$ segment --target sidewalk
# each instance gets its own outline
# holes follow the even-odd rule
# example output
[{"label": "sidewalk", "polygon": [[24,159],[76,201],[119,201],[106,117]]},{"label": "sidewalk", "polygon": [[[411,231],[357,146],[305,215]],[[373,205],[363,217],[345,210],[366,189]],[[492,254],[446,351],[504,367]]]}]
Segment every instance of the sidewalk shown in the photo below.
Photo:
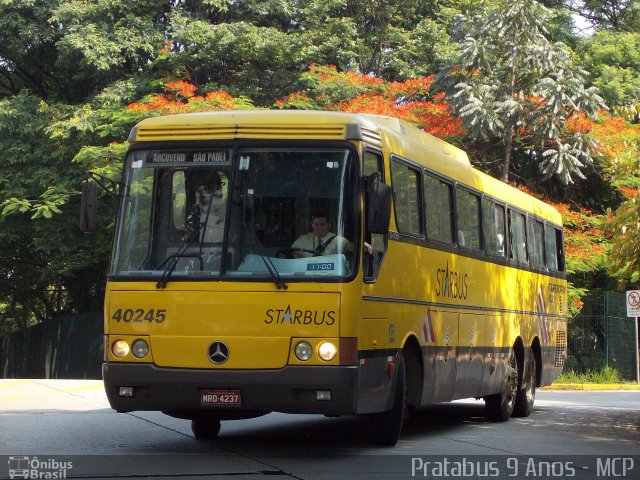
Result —
[{"label": "sidewalk", "polygon": [[636,384],[557,384],[555,383],[549,386],[542,387],[543,390],[576,390],[595,391],[618,390],[640,390],[640,385]]}]

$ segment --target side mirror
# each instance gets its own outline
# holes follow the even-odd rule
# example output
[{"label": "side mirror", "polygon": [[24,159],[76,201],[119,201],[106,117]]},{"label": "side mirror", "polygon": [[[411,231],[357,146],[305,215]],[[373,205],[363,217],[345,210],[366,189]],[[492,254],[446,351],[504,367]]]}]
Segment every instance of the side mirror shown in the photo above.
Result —
[{"label": "side mirror", "polygon": [[366,185],[367,225],[367,230],[373,234],[384,234],[388,233],[391,213],[391,203],[392,191],[391,187],[381,182],[381,176],[380,172],[376,172],[368,177]]},{"label": "side mirror", "polygon": [[79,228],[82,233],[90,233],[95,230],[97,213],[97,184],[91,181],[86,180],[82,182],[80,209],[80,219]]}]

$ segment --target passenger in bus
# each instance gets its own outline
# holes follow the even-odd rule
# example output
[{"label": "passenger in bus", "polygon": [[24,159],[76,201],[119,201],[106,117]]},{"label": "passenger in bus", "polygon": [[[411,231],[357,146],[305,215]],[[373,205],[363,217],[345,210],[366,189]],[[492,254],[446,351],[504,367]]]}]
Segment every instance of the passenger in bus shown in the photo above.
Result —
[{"label": "passenger in bus", "polygon": [[226,209],[223,193],[219,180],[215,179],[215,181],[208,182],[197,187],[196,195],[196,199],[199,212],[199,220],[202,230],[200,241],[205,242],[222,242],[223,239]]},{"label": "passenger in bus", "polygon": [[294,241],[291,247],[295,258],[328,255],[346,252],[353,252],[353,244],[345,238],[330,231],[331,226],[329,222],[328,217],[324,212],[317,212],[312,217],[311,227],[312,231],[302,235]]}]

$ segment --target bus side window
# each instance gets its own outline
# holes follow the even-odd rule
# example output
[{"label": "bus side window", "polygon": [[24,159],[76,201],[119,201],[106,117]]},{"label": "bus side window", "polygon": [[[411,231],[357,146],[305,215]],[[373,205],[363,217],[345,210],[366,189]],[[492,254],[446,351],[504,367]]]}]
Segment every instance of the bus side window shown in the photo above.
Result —
[{"label": "bus side window", "polygon": [[477,250],[481,250],[480,233],[480,197],[472,192],[458,186],[456,189],[457,209],[458,245],[468,249]]},{"label": "bus side window", "polygon": [[423,178],[424,186],[427,238],[431,241],[436,241],[451,244],[454,242],[453,231],[453,189],[452,185],[437,178],[432,175],[425,173]]},{"label": "bus side window", "polygon": [[560,272],[564,271],[564,260],[562,246],[562,231],[547,224],[545,228],[545,247],[547,268],[553,272]]},{"label": "bus side window", "polygon": [[420,171],[405,164],[393,159],[391,166],[394,205],[396,224],[399,233],[420,237],[423,235],[423,227],[421,219],[420,178]]},{"label": "bus side window", "polygon": [[[371,246],[371,255],[367,251],[367,247],[363,248],[363,263],[364,277],[366,281],[374,281],[377,277],[387,246],[387,240],[386,235],[380,234],[373,234],[368,231],[367,225],[365,225],[364,242]],[[381,180],[384,181],[384,171],[382,154],[376,151],[367,150],[365,150],[363,166],[363,175],[368,176],[376,172],[380,172],[382,176]]]},{"label": "bus side window", "polygon": [[484,242],[486,251],[489,255],[502,257],[506,257],[505,238],[505,221],[504,216],[505,210],[504,206],[498,204],[486,198],[482,198]]},{"label": "bus side window", "polygon": [[511,258],[518,263],[527,263],[527,251],[526,224],[525,215],[510,209],[509,212],[509,226]]},{"label": "bus side window", "polygon": [[542,222],[530,217],[528,220],[528,236],[529,258],[532,267],[537,267],[542,268],[545,266],[544,241],[544,235],[543,224]]}]

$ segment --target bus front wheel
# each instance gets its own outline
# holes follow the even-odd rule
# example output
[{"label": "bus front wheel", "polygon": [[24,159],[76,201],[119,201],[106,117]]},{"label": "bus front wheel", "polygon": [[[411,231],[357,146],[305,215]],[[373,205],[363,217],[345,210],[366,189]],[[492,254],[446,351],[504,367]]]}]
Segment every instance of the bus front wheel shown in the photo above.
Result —
[{"label": "bus front wheel", "polygon": [[485,397],[485,409],[487,417],[490,421],[501,422],[507,421],[512,415],[515,405],[518,387],[518,369],[514,350],[510,354],[505,376],[503,383],[503,391],[499,393],[491,395]]},{"label": "bus front wheel", "polygon": [[396,363],[396,367],[397,371],[395,389],[392,409],[388,411],[374,414],[369,414],[368,420],[369,424],[369,437],[372,442],[379,445],[392,446],[396,444],[400,435],[404,421],[406,404],[406,376],[404,358],[400,351]]},{"label": "bus front wheel", "polygon": [[221,427],[220,420],[214,419],[195,419],[191,421],[191,428],[194,435],[196,439],[201,440],[211,440],[216,439],[220,431]]}]

